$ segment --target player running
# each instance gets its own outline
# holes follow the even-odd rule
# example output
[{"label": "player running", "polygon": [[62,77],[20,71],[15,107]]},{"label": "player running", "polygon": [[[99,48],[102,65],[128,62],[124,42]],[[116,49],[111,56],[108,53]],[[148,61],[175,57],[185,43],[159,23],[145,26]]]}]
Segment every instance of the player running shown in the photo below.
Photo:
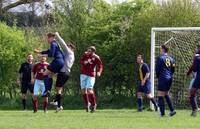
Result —
[{"label": "player running", "polygon": [[102,73],[103,67],[102,62],[99,56],[95,54],[96,50],[95,46],[90,46],[81,58],[80,62],[81,66],[81,74],[80,76],[81,86],[83,98],[84,103],[86,107],[86,111],[88,112],[91,111],[91,113],[95,111],[96,109],[97,104],[96,103],[96,97],[94,92],[93,89],[95,83],[96,71],[95,72],[96,66],[98,66],[97,77],[100,77]]},{"label": "player running", "polygon": [[30,93],[33,94],[33,85],[31,83],[31,73],[33,65],[33,58],[32,54],[28,54],[27,57],[27,61],[25,63],[21,64],[21,66],[19,70],[19,76],[17,81],[19,85],[21,85],[22,100],[23,110],[26,110],[26,105],[27,93],[28,89]]},{"label": "player running", "polygon": [[200,52],[200,45],[197,45],[196,48],[196,54],[193,60],[192,68],[193,72],[196,72],[196,76],[194,81],[192,85],[192,88],[190,90],[190,102],[192,109],[192,111],[191,116],[196,116],[198,111],[198,106],[197,106],[198,104],[197,103],[196,94],[198,90],[199,88],[200,90],[200,54],[199,56]]},{"label": "player running", "polygon": [[174,116],[176,114],[176,110],[175,112],[174,108],[171,97],[170,97],[169,93],[172,83],[173,79],[173,75],[175,68],[175,66],[174,59],[168,55],[169,48],[167,46],[163,45],[162,45],[160,49],[160,55],[157,59],[156,66],[156,73],[158,80],[158,103],[160,110],[160,114],[162,118],[165,114],[165,106],[164,97],[166,101],[170,110],[170,116]]},{"label": "player running", "polygon": [[71,70],[71,68],[73,65],[75,58],[74,54],[75,48],[76,47],[72,44],[71,43],[67,44],[65,42],[60,36],[58,32],[56,32],[56,35],[60,42],[58,42],[60,46],[61,46],[64,53],[65,58],[65,62],[63,67],[59,73],[57,74],[56,87],[56,94],[55,99],[53,103],[53,104],[57,103],[56,113],[57,112],[58,112],[62,110],[61,101],[62,88],[69,78]]},{"label": "player running", "polygon": [[35,50],[36,53],[50,57],[53,57],[54,59],[47,68],[47,69],[44,74],[45,75],[44,80],[45,87],[45,91],[43,95],[44,96],[49,96],[52,86],[53,82],[52,75],[56,73],[59,73],[61,69],[64,65],[64,56],[61,50],[60,49],[60,48],[55,39],[55,34],[51,33],[48,33],[47,36],[47,40],[50,45],[50,47],[47,51],[43,51],[41,53],[39,50]]},{"label": "player running", "polygon": [[[40,57],[40,62],[35,64],[32,71],[32,83],[34,83],[33,101],[34,112],[35,114],[38,110],[38,97],[40,92],[41,92],[42,96],[45,91],[44,78],[44,73],[46,70],[48,66],[48,63],[46,62],[46,58],[47,57],[44,56]],[[43,98],[43,105],[44,113],[47,113],[48,102],[48,98],[49,97],[45,96]]]},{"label": "player running", "polygon": [[151,94],[151,86],[150,77],[149,79],[150,73],[149,66],[145,63],[144,62],[142,55],[138,55],[137,58],[137,63],[139,64],[139,68],[138,70],[140,79],[140,83],[137,90],[137,99],[138,107],[138,111],[141,112],[143,111],[142,97],[142,93],[144,93],[151,102],[153,103],[155,110],[156,112],[158,109],[158,107],[155,99]]}]

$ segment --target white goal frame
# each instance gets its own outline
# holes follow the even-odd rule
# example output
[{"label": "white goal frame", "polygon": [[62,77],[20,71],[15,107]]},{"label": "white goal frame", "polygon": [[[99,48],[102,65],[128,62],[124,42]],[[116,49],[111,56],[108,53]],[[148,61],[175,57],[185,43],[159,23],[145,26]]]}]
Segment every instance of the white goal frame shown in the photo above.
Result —
[{"label": "white goal frame", "polygon": [[[155,77],[154,79],[155,71],[155,46],[156,48],[155,44],[156,32],[167,31],[193,31],[191,30],[196,31],[194,30],[199,31],[200,31],[200,27],[154,27],[156,28],[152,28],[151,31],[151,69],[150,67],[151,71],[151,75],[150,77],[152,86],[151,87],[151,92],[152,96],[155,96],[154,92],[155,94],[154,88],[155,90],[155,83],[154,85],[155,79],[154,81]],[[154,109],[154,107],[152,103],[150,103],[150,108],[153,109]]]}]

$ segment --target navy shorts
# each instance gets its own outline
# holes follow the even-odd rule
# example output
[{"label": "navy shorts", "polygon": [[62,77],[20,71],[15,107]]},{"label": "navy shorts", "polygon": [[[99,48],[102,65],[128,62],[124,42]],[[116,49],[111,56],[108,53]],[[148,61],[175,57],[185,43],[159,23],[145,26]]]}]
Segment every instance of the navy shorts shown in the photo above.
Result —
[{"label": "navy shorts", "polygon": [[29,89],[30,94],[31,93],[33,93],[33,89],[34,87],[31,83],[27,82],[22,82],[21,85],[21,92],[22,94],[26,94]]},{"label": "navy shorts", "polygon": [[197,78],[196,78],[193,83],[192,88],[195,88],[200,89],[200,77],[199,79]]},{"label": "navy shorts", "polygon": [[55,59],[57,60],[53,60],[47,68],[49,70],[54,73],[59,73],[60,71],[64,65],[64,60],[60,59]]},{"label": "navy shorts", "polygon": [[59,72],[61,73],[58,73],[56,83],[56,87],[63,87],[65,83],[66,83],[69,78],[69,75],[63,72]]},{"label": "navy shorts", "polygon": [[172,84],[172,80],[174,79],[159,79],[158,82],[158,91],[164,91],[165,92],[170,90]]},{"label": "navy shorts", "polygon": [[147,94],[151,93],[151,83],[150,82],[146,82],[144,86],[139,85],[137,92],[141,92]]}]

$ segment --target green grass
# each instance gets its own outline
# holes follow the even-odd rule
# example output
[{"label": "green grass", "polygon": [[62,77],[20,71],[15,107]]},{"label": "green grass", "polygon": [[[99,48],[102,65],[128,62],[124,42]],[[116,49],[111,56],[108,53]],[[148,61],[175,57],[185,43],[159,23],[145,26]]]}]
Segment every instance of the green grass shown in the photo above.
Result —
[{"label": "green grass", "polygon": [[0,129],[200,129],[200,126],[199,122],[200,118],[200,114],[196,118],[190,116],[190,110],[178,110],[176,116],[172,117],[168,117],[160,118],[158,112],[149,112],[147,111],[140,113],[135,110],[125,109],[119,110],[98,110],[94,114],[87,113],[83,110],[65,110],[61,112],[55,114],[53,110],[49,110],[48,114],[45,114],[41,111],[35,114],[32,113],[32,111],[0,111]]}]

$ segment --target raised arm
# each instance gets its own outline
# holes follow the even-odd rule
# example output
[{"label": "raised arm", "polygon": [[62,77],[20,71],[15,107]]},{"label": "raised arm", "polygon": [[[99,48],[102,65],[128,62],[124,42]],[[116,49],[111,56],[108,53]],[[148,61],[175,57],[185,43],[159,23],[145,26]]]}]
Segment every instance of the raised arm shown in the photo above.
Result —
[{"label": "raised arm", "polygon": [[64,52],[68,53],[71,52],[71,49],[67,46],[65,42],[61,37],[57,31],[56,33],[55,33],[60,42],[58,42],[61,46],[63,48]]}]

